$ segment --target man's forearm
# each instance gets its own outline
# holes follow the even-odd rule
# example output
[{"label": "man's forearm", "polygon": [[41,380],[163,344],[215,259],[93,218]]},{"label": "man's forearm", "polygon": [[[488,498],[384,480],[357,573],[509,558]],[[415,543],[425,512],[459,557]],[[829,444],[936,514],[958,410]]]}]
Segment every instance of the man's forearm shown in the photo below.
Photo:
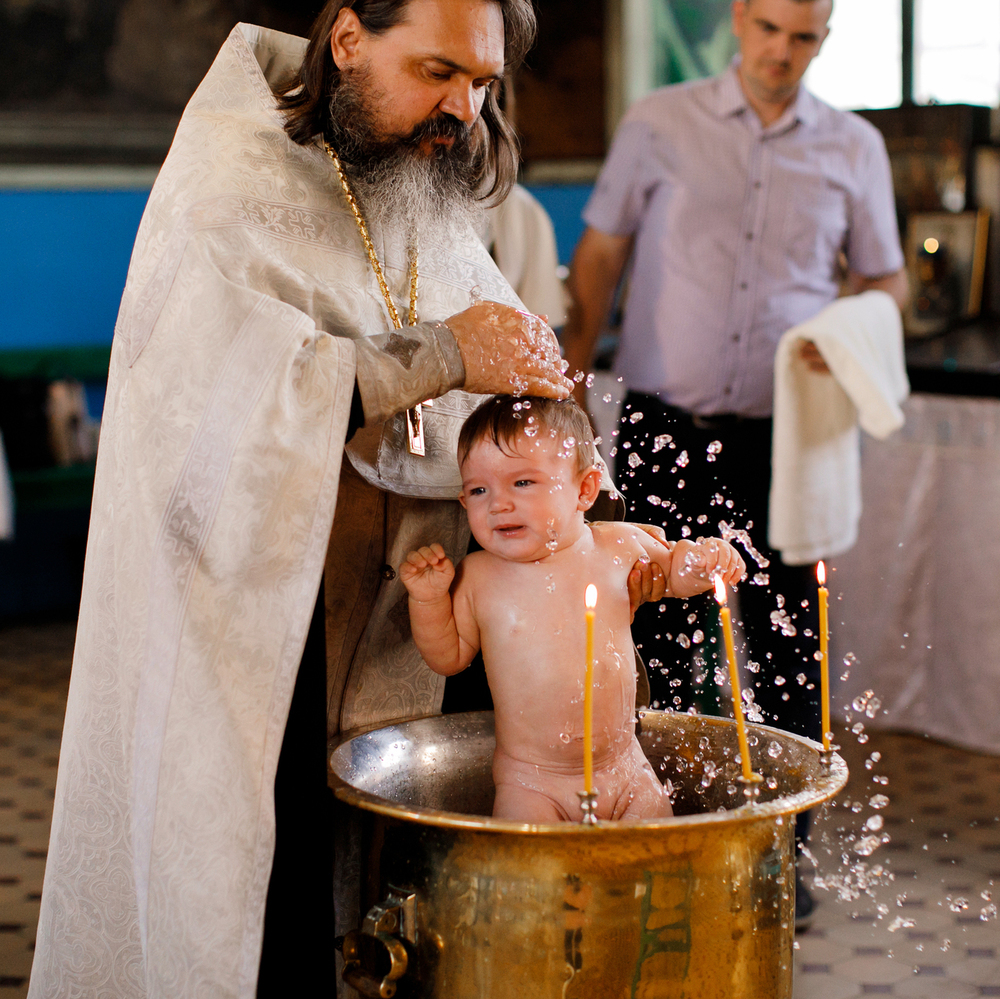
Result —
[{"label": "man's forearm", "polygon": [[908,279],[905,268],[890,274],[873,277],[868,277],[852,271],[848,278],[848,288],[852,294],[858,294],[870,290],[881,290],[887,292],[896,302],[898,307],[903,310],[907,303],[909,295]]},{"label": "man's forearm", "polygon": [[357,362],[357,384],[363,405],[366,425],[375,425],[428,398],[435,398],[464,383],[465,371],[461,355],[452,333],[444,323],[423,323],[382,335],[356,340]]},{"label": "man's forearm", "polygon": [[569,283],[571,303],[563,335],[564,356],[569,366],[566,372],[571,376],[577,371],[589,372],[598,337],[605,324],[614,292],[619,282],[632,245],[631,237],[610,236],[588,227],[581,239],[574,255]]}]

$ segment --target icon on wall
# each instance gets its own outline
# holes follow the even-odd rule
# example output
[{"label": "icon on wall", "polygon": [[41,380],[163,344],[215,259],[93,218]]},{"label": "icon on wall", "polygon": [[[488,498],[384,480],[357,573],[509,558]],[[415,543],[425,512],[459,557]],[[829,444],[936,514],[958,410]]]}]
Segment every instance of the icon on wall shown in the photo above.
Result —
[{"label": "icon on wall", "polygon": [[986,257],[989,211],[981,210],[956,213],[946,212],[915,213],[908,218],[906,254],[911,296],[904,318],[905,329],[908,336],[928,336],[947,331],[961,321],[978,315],[981,307]]}]

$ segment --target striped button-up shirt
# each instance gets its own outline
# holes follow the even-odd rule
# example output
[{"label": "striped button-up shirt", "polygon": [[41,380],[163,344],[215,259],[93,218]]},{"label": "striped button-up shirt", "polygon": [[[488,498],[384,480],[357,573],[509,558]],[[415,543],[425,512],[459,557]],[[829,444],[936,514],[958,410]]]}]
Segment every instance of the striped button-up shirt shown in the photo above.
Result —
[{"label": "striped button-up shirt", "polygon": [[831,108],[800,87],[795,101],[778,121],[765,129],[743,95],[734,64],[721,77],[663,88],[634,104],[620,128],[584,214],[587,224],[603,233],[635,236],[633,266],[615,368],[628,388],[646,392],[693,413],[768,416],[772,409],[774,355],[779,337],[790,327],[816,314],[838,295],[837,260],[842,249],[852,270],[870,278],[893,273],[903,266],[895,215],[890,170],[883,140],[875,128],[856,115]]}]

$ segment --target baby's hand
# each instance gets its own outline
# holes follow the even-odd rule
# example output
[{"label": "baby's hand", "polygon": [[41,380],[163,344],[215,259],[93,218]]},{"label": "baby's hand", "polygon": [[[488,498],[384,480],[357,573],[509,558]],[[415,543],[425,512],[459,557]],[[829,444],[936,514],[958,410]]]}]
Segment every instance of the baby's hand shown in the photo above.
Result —
[{"label": "baby's hand", "polygon": [[708,538],[695,543],[685,540],[678,541],[673,548],[669,586],[673,595],[677,597],[687,597],[695,595],[711,588],[716,574],[731,585],[737,583],[745,574],[745,563],[733,546],[719,538]]},{"label": "baby's hand", "polygon": [[454,565],[447,557],[442,546],[436,543],[410,552],[400,568],[400,577],[411,598],[419,602],[431,602],[447,595],[455,575]]}]

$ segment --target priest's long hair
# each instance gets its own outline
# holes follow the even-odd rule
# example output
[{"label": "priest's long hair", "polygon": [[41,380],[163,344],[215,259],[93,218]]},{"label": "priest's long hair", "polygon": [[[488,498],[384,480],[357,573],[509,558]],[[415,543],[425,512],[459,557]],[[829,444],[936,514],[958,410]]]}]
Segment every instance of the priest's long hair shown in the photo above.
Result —
[{"label": "priest's long hair", "polygon": [[[340,81],[340,72],[333,60],[330,44],[330,34],[339,13],[345,7],[353,9],[364,29],[370,33],[380,34],[402,22],[408,0],[329,0],[312,27],[305,57],[299,71],[276,89],[278,107],[285,114],[285,130],[294,142],[304,145],[327,131],[330,111],[330,98]],[[481,200],[494,205],[505,199],[516,180],[519,156],[519,146],[515,131],[500,107],[502,81],[497,81],[488,88],[480,116],[473,129],[485,142],[485,155],[481,158],[481,174],[477,179]],[[508,81],[535,41],[536,19],[531,0],[483,0],[496,3],[501,9],[505,32],[505,77]]]}]

